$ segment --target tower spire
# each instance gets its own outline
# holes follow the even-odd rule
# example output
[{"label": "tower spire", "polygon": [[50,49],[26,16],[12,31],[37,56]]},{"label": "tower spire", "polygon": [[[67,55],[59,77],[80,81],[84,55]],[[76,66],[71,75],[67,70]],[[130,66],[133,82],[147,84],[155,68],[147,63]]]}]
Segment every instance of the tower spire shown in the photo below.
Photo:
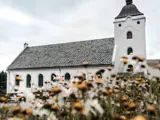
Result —
[{"label": "tower spire", "polygon": [[126,4],[129,5],[133,3],[133,1],[131,0],[126,0]]}]

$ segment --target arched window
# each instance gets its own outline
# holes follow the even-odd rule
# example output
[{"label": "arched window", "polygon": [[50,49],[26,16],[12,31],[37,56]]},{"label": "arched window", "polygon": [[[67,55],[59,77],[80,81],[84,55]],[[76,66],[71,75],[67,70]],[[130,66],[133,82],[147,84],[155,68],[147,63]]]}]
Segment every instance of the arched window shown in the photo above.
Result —
[{"label": "arched window", "polygon": [[31,75],[28,74],[26,80],[26,87],[29,88],[31,87]]},{"label": "arched window", "polygon": [[106,71],[103,69],[100,70],[96,72],[96,77],[101,78],[102,78],[102,74]]},{"label": "arched window", "polygon": [[132,52],[133,54],[133,50],[130,46],[127,51],[127,53],[129,56]]},{"label": "arched window", "polygon": [[68,73],[66,73],[65,76],[65,80],[70,80],[71,78],[70,74]]},{"label": "arched window", "polygon": [[128,32],[127,33],[127,39],[132,39],[133,37],[133,35],[131,31],[130,31]]},{"label": "arched window", "polygon": [[56,74],[53,73],[51,76],[51,79],[54,83],[56,80]]},{"label": "arched window", "polygon": [[20,76],[17,74],[15,78],[15,85],[18,86],[20,85]]},{"label": "arched window", "polygon": [[39,74],[38,79],[38,85],[39,87],[43,87],[43,75],[41,74]]},{"label": "arched window", "polygon": [[102,78],[102,73],[96,73],[96,78]]}]

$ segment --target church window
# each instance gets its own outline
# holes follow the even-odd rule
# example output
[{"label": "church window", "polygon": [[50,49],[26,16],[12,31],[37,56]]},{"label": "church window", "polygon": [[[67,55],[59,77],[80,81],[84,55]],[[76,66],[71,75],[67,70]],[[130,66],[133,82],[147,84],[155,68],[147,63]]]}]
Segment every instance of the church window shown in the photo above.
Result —
[{"label": "church window", "polygon": [[127,39],[132,39],[133,36],[131,31],[127,32]]},{"label": "church window", "polygon": [[68,73],[66,73],[65,76],[65,80],[70,80],[71,78],[70,74]]},{"label": "church window", "polygon": [[39,74],[38,79],[38,85],[39,87],[43,87],[43,75],[41,74]]},{"label": "church window", "polygon": [[133,50],[130,46],[127,51],[127,53],[129,56],[132,52],[133,54]]},{"label": "church window", "polygon": [[20,85],[20,78],[19,80],[20,76],[18,75],[16,75],[15,81],[15,85],[18,86]]},{"label": "church window", "polygon": [[28,74],[27,77],[26,84],[27,88],[30,88],[31,86],[31,75]]},{"label": "church window", "polygon": [[119,28],[120,27],[123,25],[119,24]]},{"label": "church window", "polygon": [[96,77],[98,78],[102,78],[102,73],[96,73]]},{"label": "church window", "polygon": [[140,21],[137,21],[137,24],[140,24]]},{"label": "church window", "polygon": [[51,79],[54,83],[56,80],[56,74],[53,73],[51,76]]},{"label": "church window", "polygon": [[96,77],[100,79],[100,78],[104,78],[102,76],[105,71],[106,70],[102,69],[96,72]]}]

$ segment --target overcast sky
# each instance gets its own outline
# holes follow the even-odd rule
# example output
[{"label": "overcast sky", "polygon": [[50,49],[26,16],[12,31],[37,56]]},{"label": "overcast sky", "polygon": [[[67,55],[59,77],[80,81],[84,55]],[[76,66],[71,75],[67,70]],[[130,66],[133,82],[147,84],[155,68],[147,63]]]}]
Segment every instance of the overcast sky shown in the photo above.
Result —
[{"label": "overcast sky", "polygon": [[[99,38],[114,37],[113,30],[113,23],[114,19],[119,13],[122,8],[125,4],[125,0],[0,0],[0,70],[5,69],[15,58],[23,49],[23,45],[25,42],[29,43],[29,46],[34,46],[48,44],[52,44],[64,42],[76,41],[92,39]],[[133,0],[135,5],[137,6],[140,11],[144,13],[147,19],[146,28],[147,50],[147,58],[160,59],[160,51],[159,53],[160,45],[160,27],[160,0]]]}]

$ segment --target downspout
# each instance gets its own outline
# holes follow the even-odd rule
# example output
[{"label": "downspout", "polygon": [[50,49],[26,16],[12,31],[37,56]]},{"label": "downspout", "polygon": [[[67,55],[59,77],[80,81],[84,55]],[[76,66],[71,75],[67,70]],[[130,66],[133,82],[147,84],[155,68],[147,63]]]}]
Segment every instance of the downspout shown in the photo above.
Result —
[{"label": "downspout", "polygon": [[83,65],[85,69],[86,75],[86,79],[87,81],[89,77],[88,74],[88,69],[87,68],[89,64],[88,61],[84,61],[86,62],[83,62]]},{"label": "downspout", "polygon": [[10,77],[10,73],[11,72],[7,71],[7,84],[6,88],[7,88],[6,92],[9,93],[10,90],[9,89]]},{"label": "downspout", "polygon": [[87,66],[85,66],[86,72],[86,80],[89,80],[88,71]]},{"label": "downspout", "polygon": [[59,68],[59,72],[61,75],[61,68]]}]

